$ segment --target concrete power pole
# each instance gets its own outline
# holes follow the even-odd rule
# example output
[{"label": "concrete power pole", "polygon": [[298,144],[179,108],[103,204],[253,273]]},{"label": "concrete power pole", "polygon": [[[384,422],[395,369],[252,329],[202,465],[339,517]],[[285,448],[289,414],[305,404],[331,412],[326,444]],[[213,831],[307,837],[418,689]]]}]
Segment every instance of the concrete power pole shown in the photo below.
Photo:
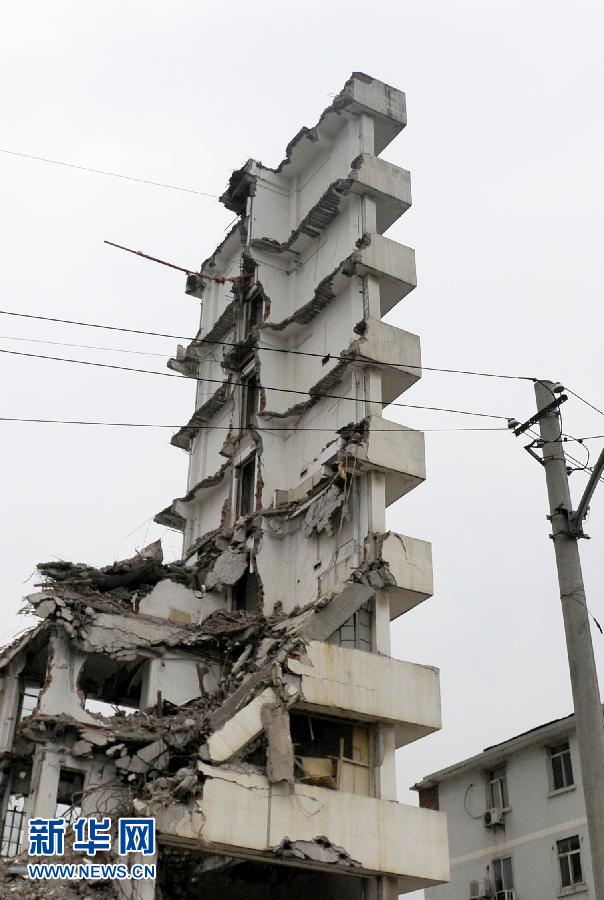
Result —
[{"label": "concrete power pole", "polygon": [[[595,893],[598,900],[604,900],[604,724],[578,546],[581,522],[573,515],[566,460],[560,436],[560,418],[557,410],[552,410],[540,418],[540,431],[543,442],[543,457],[549,500],[552,528],[568,655],[589,836]],[[535,382],[536,405],[539,411],[550,405],[555,397],[553,382]],[[587,504],[582,501],[579,508],[585,510]],[[589,484],[594,488],[597,478]]]}]

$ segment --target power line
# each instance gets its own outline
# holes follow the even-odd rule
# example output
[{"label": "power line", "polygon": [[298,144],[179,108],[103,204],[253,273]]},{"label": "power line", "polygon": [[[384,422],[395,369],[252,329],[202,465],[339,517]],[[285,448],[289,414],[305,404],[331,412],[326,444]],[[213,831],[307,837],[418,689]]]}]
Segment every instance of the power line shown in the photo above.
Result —
[{"label": "power line", "polygon": [[24,153],[0,148],[0,153],[22,158],[43,162],[49,164],[75,169],[86,172],[96,174],[127,180],[161,188],[203,196],[215,199],[219,199],[219,195],[209,193],[186,187],[173,185],[114,172],[94,168]]},{"label": "power line", "polygon": [[81,349],[122,353],[156,357],[164,359],[169,359],[171,355],[163,353],[155,353],[146,351],[129,349],[114,347],[102,347],[94,345],[84,345],[76,343],[61,342],[38,339],[18,337],[7,335],[0,335],[0,340],[7,340],[28,343],[32,343]]},{"label": "power line", "polygon": [[[119,332],[193,342],[195,343],[236,347],[240,347],[242,342],[233,342],[150,331],[139,329],[134,329],[110,325],[57,318],[5,310],[0,310],[0,315],[31,319],[75,326],[88,327]],[[421,365],[416,365],[404,362],[394,363],[388,360],[372,360],[373,364],[415,369],[419,371],[428,371],[449,374],[459,374],[472,376],[518,380],[535,381],[533,377],[479,371],[432,367]],[[359,362],[358,357],[298,350],[287,348],[281,348],[258,345],[256,349],[269,352],[285,353],[293,355],[306,356],[326,360]]]},{"label": "power line", "polygon": [[[145,428],[180,429],[181,425],[154,423],[113,422],[35,418],[14,417],[0,416],[0,422],[9,422],[39,424],[57,424],[87,426],[124,427]],[[324,427],[268,426],[260,426],[252,430],[262,432],[286,431],[297,432],[324,432],[337,433],[337,429]],[[498,427],[481,427],[441,428],[417,429],[421,432],[437,433],[452,432],[495,432],[508,431],[507,427],[502,426]],[[247,431],[249,429],[236,426],[224,426],[202,425],[199,430]],[[370,428],[371,432],[392,432],[392,428]]]},{"label": "power line", "polygon": [[[174,378],[182,380],[210,383],[225,385],[225,380],[198,377],[194,379],[169,372],[161,372],[132,367],[127,367],[114,364],[50,356],[4,349],[0,349],[0,354],[63,362],[94,367]],[[467,415],[486,418],[502,419],[507,421],[510,417],[499,415],[430,406],[372,400],[366,397],[365,402],[384,406],[392,406]],[[307,391],[296,390],[267,385],[261,385],[264,389],[282,393],[301,395],[310,399],[319,397],[331,399],[345,400],[357,402],[355,398],[321,392],[311,394]]]},{"label": "power line", "polygon": [[[576,467],[573,471],[584,471],[591,474],[593,471],[593,467],[589,467],[589,449],[588,452],[588,461],[584,464],[566,450],[564,452],[567,459],[574,463]],[[581,444],[584,440],[588,440],[603,436],[594,436],[594,438],[575,438],[569,435],[562,435],[555,440],[549,443],[577,442]],[[537,443],[542,444],[542,439],[540,435],[530,428],[527,433],[534,438]],[[604,476],[599,479],[604,483]]]},{"label": "power line", "polygon": [[570,389],[564,388],[577,399],[582,402],[593,410],[604,416],[604,411],[591,403],[587,400]]}]

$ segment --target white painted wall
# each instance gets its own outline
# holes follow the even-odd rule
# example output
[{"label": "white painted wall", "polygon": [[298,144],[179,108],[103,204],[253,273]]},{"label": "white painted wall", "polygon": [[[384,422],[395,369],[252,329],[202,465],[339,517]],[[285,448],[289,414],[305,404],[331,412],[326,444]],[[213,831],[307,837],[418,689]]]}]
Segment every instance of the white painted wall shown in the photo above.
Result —
[{"label": "white painted wall", "polygon": [[[492,876],[492,861],[502,856],[511,856],[517,900],[548,900],[560,896],[560,878],[556,847],[557,840],[578,834],[581,840],[581,856],[586,887],[577,894],[584,900],[595,899],[592,884],[587,830],[577,743],[574,733],[569,736],[575,785],[573,789],[551,794],[548,773],[548,742],[539,741],[525,749],[515,752],[506,762],[510,810],[505,815],[505,829],[486,829],[481,818],[486,808],[485,770],[480,766],[446,780],[439,785],[440,808],[448,816],[451,865],[451,882],[428,891],[426,900],[469,900],[470,881]],[[561,743],[566,739],[564,735],[552,743]]]}]

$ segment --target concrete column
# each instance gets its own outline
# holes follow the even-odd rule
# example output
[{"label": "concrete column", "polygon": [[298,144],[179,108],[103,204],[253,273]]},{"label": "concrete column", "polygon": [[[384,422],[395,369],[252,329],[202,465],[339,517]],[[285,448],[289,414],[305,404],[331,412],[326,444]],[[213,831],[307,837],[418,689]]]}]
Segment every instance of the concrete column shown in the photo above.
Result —
[{"label": "concrete column", "polygon": [[378,725],[376,729],[375,752],[377,757],[374,778],[375,795],[380,799],[396,801],[397,797],[396,784],[395,743],[394,725]]},{"label": "concrete column", "polygon": [[375,152],[374,121],[372,117],[367,114],[362,114],[359,118],[359,128],[360,152],[373,155]]},{"label": "concrete column", "polygon": [[47,748],[38,746],[34,753],[30,793],[26,807],[26,820],[39,817],[46,818],[54,817],[56,806],[61,764],[60,754]]},{"label": "concrete column", "polygon": [[156,704],[158,700],[158,693],[160,689],[160,668],[163,662],[159,659],[150,659],[146,664],[141,687],[140,708],[141,710]]},{"label": "concrete column", "polygon": [[52,715],[63,714],[70,715],[80,722],[87,724],[98,725],[97,720],[82,708],[82,700],[77,691],[77,683],[79,672],[85,660],[85,655],[71,647],[68,636],[61,628],[57,628],[51,638],[47,682],[40,695],[39,710],[41,714]]},{"label": "concrete column", "polygon": [[94,760],[88,762],[88,770],[85,782],[81,807],[83,816],[94,816],[101,817],[105,815],[112,815],[115,808],[122,800],[127,802],[129,790],[126,786],[116,783],[116,772],[113,765],[109,760],[105,763]]},{"label": "concrete column", "polygon": [[20,674],[24,665],[24,661],[13,662],[9,665],[8,671],[2,680],[2,693],[0,701],[0,752],[9,751],[12,745],[19,711],[21,692]]}]

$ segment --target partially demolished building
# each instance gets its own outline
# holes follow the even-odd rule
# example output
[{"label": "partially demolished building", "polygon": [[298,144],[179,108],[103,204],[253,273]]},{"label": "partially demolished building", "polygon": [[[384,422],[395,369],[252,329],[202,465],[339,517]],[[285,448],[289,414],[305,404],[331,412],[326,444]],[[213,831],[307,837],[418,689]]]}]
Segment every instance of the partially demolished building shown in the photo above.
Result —
[{"label": "partially demolished building", "polygon": [[199,335],[170,361],[170,368],[197,381],[196,410],[171,441],[189,455],[188,491],[156,516],[156,522],[184,532],[183,560],[165,565],[159,543],[104,569],[62,562],[41,565],[42,589],[26,599],[41,623],[2,653],[1,666],[2,856],[19,855],[28,817],[94,815],[118,810],[157,818],[158,882],[112,888],[138,897],[289,898],[393,899],[397,894],[448,880],[447,837],[443,813],[396,802],[395,750],[441,727],[438,671],[390,656],[390,622],[432,594],[430,544],[386,529],[385,509],[425,480],[424,435],[382,417],[382,410],[421,376],[419,338],[383,322],[383,318],[416,284],[413,251],[383,235],[411,204],[409,174],[378,156],[406,124],[403,93],[356,72],[313,128],[302,128],[275,170],[251,159],[232,175],[221,202],[239,218],[198,274],[189,276],[185,291],[202,304]]}]

